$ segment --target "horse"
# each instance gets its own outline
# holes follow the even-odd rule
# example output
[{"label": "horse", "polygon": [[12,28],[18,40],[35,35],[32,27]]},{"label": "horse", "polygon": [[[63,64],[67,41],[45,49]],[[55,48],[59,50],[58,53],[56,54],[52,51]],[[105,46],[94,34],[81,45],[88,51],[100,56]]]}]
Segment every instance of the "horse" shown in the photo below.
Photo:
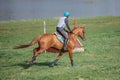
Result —
[{"label": "horse", "polygon": [[79,26],[74,28],[73,29],[71,33],[67,32],[69,39],[68,43],[67,44],[67,50],[63,50],[63,43],[60,42],[57,38],[55,34],[48,33],[40,35],[34,38],[30,43],[16,46],[12,47],[15,49],[26,48],[35,44],[38,43],[38,47],[33,49],[33,55],[32,60],[27,63],[27,64],[31,64],[30,65],[34,63],[36,59],[36,57],[45,51],[48,51],[46,50],[50,48],[54,49],[59,50],[59,53],[55,60],[52,62],[51,61],[50,67],[54,67],[54,66],[61,57],[62,57],[63,53],[67,52],[69,53],[69,57],[71,62],[71,66],[74,66],[73,55],[72,55],[74,47],[75,47],[75,43],[79,35],[79,38],[80,36],[82,40],[86,40],[85,31],[85,27],[83,26]]}]

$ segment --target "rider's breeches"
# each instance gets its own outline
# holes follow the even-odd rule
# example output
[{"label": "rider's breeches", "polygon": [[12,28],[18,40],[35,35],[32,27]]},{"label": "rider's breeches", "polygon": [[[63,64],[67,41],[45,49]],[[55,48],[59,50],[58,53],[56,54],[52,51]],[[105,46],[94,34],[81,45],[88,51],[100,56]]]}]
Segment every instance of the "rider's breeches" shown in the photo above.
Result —
[{"label": "rider's breeches", "polygon": [[62,35],[65,40],[69,38],[68,37],[65,31],[64,32],[64,28],[60,27],[57,27],[56,29],[59,34]]}]

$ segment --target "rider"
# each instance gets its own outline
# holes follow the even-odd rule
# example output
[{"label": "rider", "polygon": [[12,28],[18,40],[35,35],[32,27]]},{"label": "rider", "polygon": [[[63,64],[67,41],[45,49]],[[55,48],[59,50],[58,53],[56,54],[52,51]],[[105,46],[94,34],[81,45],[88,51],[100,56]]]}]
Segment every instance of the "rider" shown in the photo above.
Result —
[{"label": "rider", "polygon": [[58,23],[56,29],[59,34],[63,36],[64,40],[64,45],[63,49],[66,50],[67,49],[68,35],[66,34],[66,30],[64,29],[65,25],[66,25],[66,26],[70,33],[71,32],[72,32],[68,23],[68,19],[70,15],[70,13],[68,12],[64,12],[64,17],[62,17],[60,18]]}]

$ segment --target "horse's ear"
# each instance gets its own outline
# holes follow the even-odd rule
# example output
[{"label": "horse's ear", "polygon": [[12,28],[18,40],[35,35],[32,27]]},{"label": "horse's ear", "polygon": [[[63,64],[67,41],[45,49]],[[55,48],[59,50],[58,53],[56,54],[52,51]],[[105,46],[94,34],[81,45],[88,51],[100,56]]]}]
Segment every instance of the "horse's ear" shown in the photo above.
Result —
[{"label": "horse's ear", "polygon": [[74,30],[76,27],[76,20],[74,20]]}]

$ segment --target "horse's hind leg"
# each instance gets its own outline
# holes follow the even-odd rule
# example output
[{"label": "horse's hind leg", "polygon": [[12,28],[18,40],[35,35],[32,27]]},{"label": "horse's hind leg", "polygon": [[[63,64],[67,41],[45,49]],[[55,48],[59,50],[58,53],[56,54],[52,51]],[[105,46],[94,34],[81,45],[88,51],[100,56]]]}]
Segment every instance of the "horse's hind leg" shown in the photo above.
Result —
[{"label": "horse's hind leg", "polygon": [[34,57],[35,53],[39,50],[39,46],[38,48],[33,49],[33,56],[31,62],[33,63],[36,59],[36,57]]},{"label": "horse's hind leg", "polygon": [[43,48],[38,48],[40,47],[36,48],[32,51],[34,52],[32,59],[28,64],[33,64],[33,63],[36,59],[36,57],[40,54],[46,50]]},{"label": "horse's hind leg", "polygon": [[33,51],[33,55],[32,60],[27,63],[28,64],[32,64],[36,59],[34,56],[34,54],[38,51],[39,47],[38,48],[34,48]]}]

